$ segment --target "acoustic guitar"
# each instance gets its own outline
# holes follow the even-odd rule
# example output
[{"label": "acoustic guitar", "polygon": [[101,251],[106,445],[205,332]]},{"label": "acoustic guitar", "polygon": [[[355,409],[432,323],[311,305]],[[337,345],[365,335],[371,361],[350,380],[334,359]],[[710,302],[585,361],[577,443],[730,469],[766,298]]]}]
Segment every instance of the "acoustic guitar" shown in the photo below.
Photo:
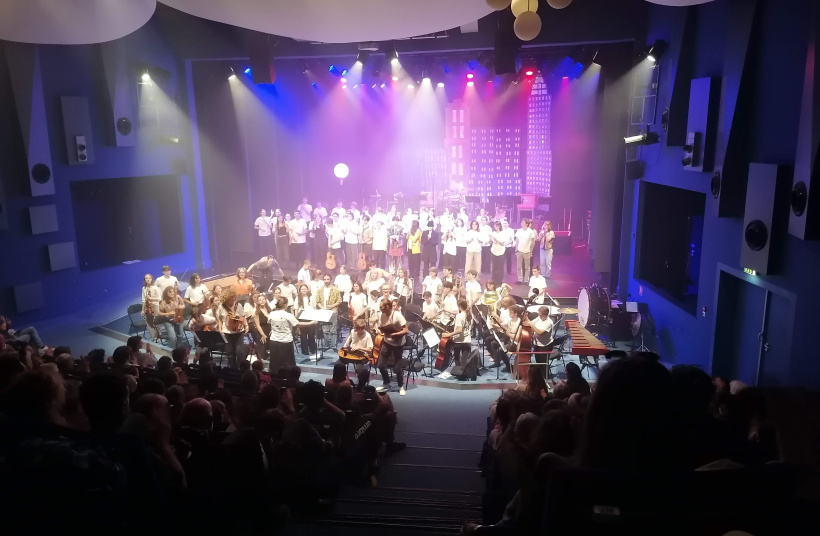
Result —
[{"label": "acoustic guitar", "polygon": [[325,267],[329,270],[333,270],[336,268],[337,264],[335,255],[332,252],[328,251],[327,254],[326,258]]},{"label": "acoustic guitar", "polygon": [[358,254],[357,268],[360,270],[365,270],[367,267],[367,259],[366,254],[362,252]]}]

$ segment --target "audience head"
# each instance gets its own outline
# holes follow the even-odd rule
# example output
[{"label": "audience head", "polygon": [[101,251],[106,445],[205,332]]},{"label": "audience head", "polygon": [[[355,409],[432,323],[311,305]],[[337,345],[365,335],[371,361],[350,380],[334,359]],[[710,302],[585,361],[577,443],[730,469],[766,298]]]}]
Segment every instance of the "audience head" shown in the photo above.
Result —
[{"label": "audience head", "polygon": [[301,368],[297,366],[292,366],[294,367],[289,368],[287,373],[287,377],[289,381],[293,383],[297,383],[300,381],[301,373]]},{"label": "audience head", "polygon": [[106,353],[104,349],[95,349],[90,351],[87,355],[88,360],[91,367],[100,366],[104,365],[105,361]]},{"label": "audience head", "polygon": [[211,403],[203,398],[195,398],[183,405],[179,425],[205,431],[211,431],[213,427],[213,417]]},{"label": "audience head", "polygon": [[65,402],[65,389],[63,381],[56,367],[52,364],[43,366],[39,369],[22,373],[13,380],[6,392],[9,412],[19,416],[40,421],[46,421],[55,424],[63,424],[62,412]]},{"label": "audience head", "polygon": [[113,433],[120,427],[128,413],[129,407],[129,391],[125,376],[109,373],[103,373],[94,375],[84,380],[80,388],[80,400],[83,410],[87,417],[92,432],[107,433]]},{"label": "audience head", "polygon": [[278,408],[281,400],[280,388],[274,385],[268,384],[262,388],[258,396],[260,404],[260,409],[264,411],[266,410]]},{"label": "audience head", "polygon": [[138,335],[128,337],[126,344],[130,349],[134,353],[139,352],[142,347],[142,337]]},{"label": "audience head", "polygon": [[16,353],[7,353],[5,354],[0,354],[0,391],[5,390],[8,385],[19,375],[25,372],[25,367]]},{"label": "audience head", "polygon": [[318,411],[322,406],[324,401],[325,391],[324,386],[320,383],[310,379],[305,385],[303,391],[304,401],[307,408],[312,411]]},{"label": "audience head", "polygon": [[112,355],[112,363],[117,366],[122,366],[126,365],[129,361],[131,357],[131,348],[128,346],[118,346]]},{"label": "audience head", "polygon": [[156,368],[158,372],[170,371],[173,367],[173,363],[171,358],[167,356],[163,356],[158,359]]},{"label": "audience head", "polygon": [[346,381],[348,378],[347,373],[347,369],[345,364],[340,362],[336,362],[333,368],[332,381],[336,383],[340,383]]},{"label": "audience head", "polygon": [[348,384],[344,384],[339,387],[336,394],[336,406],[343,410],[346,410],[350,408],[352,404],[353,394],[353,387]]},{"label": "audience head", "polygon": [[70,374],[74,369],[74,362],[73,358],[70,354],[66,353],[58,354],[55,360],[55,363],[58,369],[61,374]]},{"label": "audience head", "polygon": [[247,395],[253,395],[257,393],[259,389],[259,383],[257,375],[254,371],[248,370],[241,376],[240,383],[240,387],[242,392]]},{"label": "audience head", "polygon": [[369,383],[370,377],[370,370],[362,366],[357,373],[357,390],[361,391]]}]

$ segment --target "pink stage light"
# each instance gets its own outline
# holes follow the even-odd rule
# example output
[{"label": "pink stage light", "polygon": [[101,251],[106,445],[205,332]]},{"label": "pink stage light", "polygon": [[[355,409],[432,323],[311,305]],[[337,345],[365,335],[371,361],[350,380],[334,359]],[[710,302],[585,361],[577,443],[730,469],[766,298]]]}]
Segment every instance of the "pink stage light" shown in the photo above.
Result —
[{"label": "pink stage light", "polygon": [[533,76],[534,72],[532,70],[528,70],[525,72],[526,76]]},{"label": "pink stage light", "polygon": [[346,83],[347,81],[347,79],[343,77],[339,80],[343,83]]},{"label": "pink stage light", "polygon": [[399,79],[399,77],[397,76],[392,76],[392,80],[394,81],[398,81]]},{"label": "pink stage light", "polygon": [[474,82],[473,81],[469,81],[468,83],[467,81],[467,85],[468,87],[472,87],[474,86]]},{"label": "pink stage light", "polygon": [[474,74],[472,73],[466,73],[468,74],[466,76],[468,80],[472,80],[474,78]]}]

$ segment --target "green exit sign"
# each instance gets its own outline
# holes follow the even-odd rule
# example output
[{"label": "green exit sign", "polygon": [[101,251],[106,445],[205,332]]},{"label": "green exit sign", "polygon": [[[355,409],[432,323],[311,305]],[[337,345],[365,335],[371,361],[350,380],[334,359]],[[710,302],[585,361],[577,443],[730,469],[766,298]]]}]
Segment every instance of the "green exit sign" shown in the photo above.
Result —
[{"label": "green exit sign", "polygon": [[748,268],[744,268],[744,272],[747,274],[755,276],[757,275],[757,272],[755,270]]}]

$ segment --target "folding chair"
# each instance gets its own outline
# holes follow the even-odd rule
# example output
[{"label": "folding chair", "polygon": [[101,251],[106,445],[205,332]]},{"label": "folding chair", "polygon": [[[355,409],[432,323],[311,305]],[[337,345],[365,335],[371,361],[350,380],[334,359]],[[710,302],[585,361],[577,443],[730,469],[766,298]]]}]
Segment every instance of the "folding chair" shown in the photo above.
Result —
[{"label": "folding chair", "polygon": [[412,378],[414,385],[416,376],[419,371],[424,371],[424,364],[421,360],[418,344],[422,328],[418,322],[409,322],[408,327],[409,332],[401,350],[408,350],[408,379]]},{"label": "folding chair", "polygon": [[147,322],[142,316],[142,304],[140,303],[128,305],[127,314],[130,323],[129,330],[129,334],[133,333],[140,334],[144,337],[147,330]]}]

